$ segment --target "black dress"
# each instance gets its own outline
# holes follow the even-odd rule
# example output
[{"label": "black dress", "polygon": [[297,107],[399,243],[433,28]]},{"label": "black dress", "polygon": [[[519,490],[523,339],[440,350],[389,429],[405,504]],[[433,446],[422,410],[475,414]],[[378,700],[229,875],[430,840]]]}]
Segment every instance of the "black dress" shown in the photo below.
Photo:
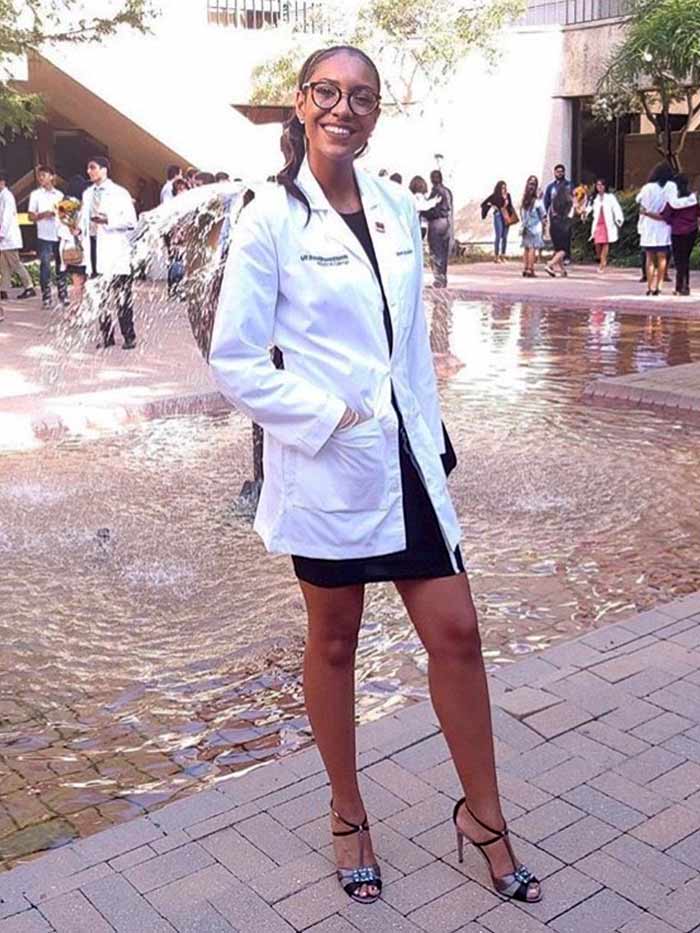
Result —
[{"label": "black dress", "polygon": [[[392,403],[398,417],[399,454],[402,485],[403,510],[406,535],[406,549],[389,554],[366,558],[324,559],[292,556],[295,573],[300,580],[322,587],[331,588],[363,583],[450,576],[465,571],[459,548],[451,556],[429,496],[417,471],[409,439],[395,398],[392,392]],[[384,302],[383,317],[390,353],[393,348],[393,330],[377,259],[364,212],[341,215],[362,245],[372,265],[380,285]],[[449,438],[443,428],[446,450],[442,458],[447,475],[457,462]]]}]

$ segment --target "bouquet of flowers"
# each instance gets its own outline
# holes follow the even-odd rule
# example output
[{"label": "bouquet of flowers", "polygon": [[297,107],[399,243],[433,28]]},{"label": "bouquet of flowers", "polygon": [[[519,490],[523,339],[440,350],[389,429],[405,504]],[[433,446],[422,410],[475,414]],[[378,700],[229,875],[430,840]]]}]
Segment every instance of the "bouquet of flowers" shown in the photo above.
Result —
[{"label": "bouquet of flowers", "polygon": [[589,192],[587,186],[583,184],[581,184],[576,187],[572,193],[574,201],[574,208],[577,214],[581,214],[584,212]]},{"label": "bouquet of flowers", "polygon": [[75,219],[81,207],[81,203],[78,199],[71,197],[65,197],[58,205],[58,212],[61,219],[69,223]]}]

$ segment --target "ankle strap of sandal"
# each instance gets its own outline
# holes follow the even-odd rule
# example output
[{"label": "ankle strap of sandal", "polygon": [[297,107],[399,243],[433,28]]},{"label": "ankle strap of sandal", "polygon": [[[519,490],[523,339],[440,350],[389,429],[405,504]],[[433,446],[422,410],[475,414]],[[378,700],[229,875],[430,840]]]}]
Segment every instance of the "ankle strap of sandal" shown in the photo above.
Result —
[{"label": "ankle strap of sandal", "polygon": [[355,824],[347,820],[334,809],[332,800],[331,803],[331,811],[334,817],[350,828],[348,831],[332,831],[332,836],[346,836],[361,832],[368,832],[369,830],[368,820],[366,815],[365,815],[361,824]]}]

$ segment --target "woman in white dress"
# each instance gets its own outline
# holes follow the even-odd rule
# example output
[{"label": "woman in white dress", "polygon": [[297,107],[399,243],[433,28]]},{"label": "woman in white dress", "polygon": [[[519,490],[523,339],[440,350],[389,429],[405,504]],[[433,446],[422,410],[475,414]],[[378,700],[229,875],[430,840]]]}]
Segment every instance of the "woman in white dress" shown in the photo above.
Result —
[{"label": "woman in white dress", "polygon": [[659,295],[661,284],[665,279],[669,249],[671,242],[671,227],[667,222],[654,216],[662,213],[671,196],[676,194],[675,186],[672,180],[674,174],[670,165],[665,162],[658,164],[653,170],[647,182],[635,197],[639,207],[639,218],[638,229],[641,247],[645,251],[646,259],[647,295]]}]

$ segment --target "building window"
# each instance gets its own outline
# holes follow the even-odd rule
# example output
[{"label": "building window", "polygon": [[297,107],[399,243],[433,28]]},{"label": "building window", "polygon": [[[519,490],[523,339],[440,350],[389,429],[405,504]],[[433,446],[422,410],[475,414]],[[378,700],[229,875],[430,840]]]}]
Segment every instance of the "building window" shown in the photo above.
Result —
[{"label": "building window", "polygon": [[573,25],[609,19],[621,18],[629,13],[630,5],[630,0],[531,0],[526,12],[520,21],[522,25]]},{"label": "building window", "polygon": [[208,0],[208,21],[213,24],[243,29],[257,29],[287,25],[304,32],[322,32],[322,3],[315,0]]}]

